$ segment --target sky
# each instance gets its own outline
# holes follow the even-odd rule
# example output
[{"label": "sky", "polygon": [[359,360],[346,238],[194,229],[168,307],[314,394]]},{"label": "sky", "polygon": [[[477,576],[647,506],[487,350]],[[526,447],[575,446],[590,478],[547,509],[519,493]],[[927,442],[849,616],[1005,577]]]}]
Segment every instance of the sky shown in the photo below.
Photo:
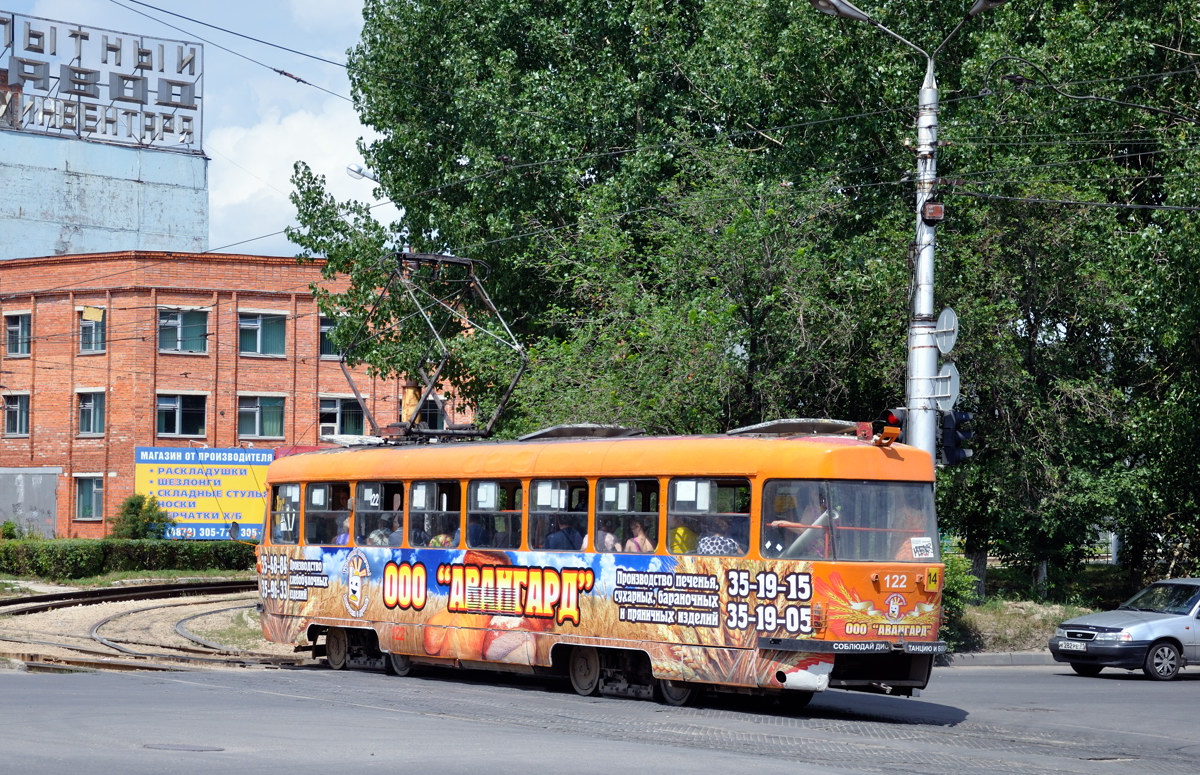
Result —
[{"label": "sky", "polygon": [[[0,0],[0,10],[116,32],[201,43],[204,49],[203,116],[203,147],[208,163],[210,219],[209,249],[218,252],[291,256],[299,250],[282,235],[284,227],[295,224],[295,210],[289,199],[293,162],[303,160],[328,182],[328,191],[340,200],[351,198],[376,203],[372,181],[353,179],[344,172],[348,164],[363,163],[355,142],[371,132],[360,124],[349,100],[350,88],[345,69],[204,26],[208,24],[283,47],[344,64],[347,50],[357,43],[362,24],[361,0],[188,0],[146,0],[140,5],[130,0]],[[303,85],[268,68],[284,70],[314,85]],[[396,212],[389,207],[375,211],[385,223]]]}]

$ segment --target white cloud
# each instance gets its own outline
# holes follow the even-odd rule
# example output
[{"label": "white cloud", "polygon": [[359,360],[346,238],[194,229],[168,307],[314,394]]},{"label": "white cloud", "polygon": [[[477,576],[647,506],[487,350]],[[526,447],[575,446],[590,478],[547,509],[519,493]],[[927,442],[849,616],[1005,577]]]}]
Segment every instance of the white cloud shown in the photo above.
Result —
[{"label": "white cloud", "polygon": [[[210,230],[216,240],[209,247],[219,249],[228,244],[271,234],[294,222],[295,211],[288,198],[292,189],[290,179],[295,161],[303,160],[318,174],[326,176],[329,192],[337,198],[373,201],[370,181],[354,180],[344,173],[348,164],[362,161],[354,142],[363,131],[351,107],[343,101],[331,97],[314,110],[299,110],[282,115],[272,114],[253,126],[226,127],[210,131],[206,145],[214,161],[210,169]],[[226,249],[231,251],[291,256],[296,247],[279,235]],[[378,208],[375,216],[385,222],[396,216],[392,208]]]}]

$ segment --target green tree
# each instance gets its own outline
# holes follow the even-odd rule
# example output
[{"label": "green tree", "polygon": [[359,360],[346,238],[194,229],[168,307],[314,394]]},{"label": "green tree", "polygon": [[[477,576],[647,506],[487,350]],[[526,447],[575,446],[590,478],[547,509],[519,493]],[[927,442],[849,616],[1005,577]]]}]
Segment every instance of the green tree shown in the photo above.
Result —
[{"label": "green tree", "polygon": [[[869,25],[832,19],[801,3],[480,0],[423,5],[397,0],[367,0],[362,41],[351,54],[351,81],[363,120],[379,134],[361,147],[384,195],[404,207],[401,222],[384,227],[361,204],[335,202],[303,164],[295,176],[302,256],[327,255],[327,273],[349,276],[351,290],[320,300],[346,316],[337,336],[350,357],[382,371],[413,373],[429,366],[428,336],[400,293],[377,299],[394,278],[402,245],[485,260],[491,293],[529,350],[532,364],[501,430],[510,434],[561,421],[623,422],[665,432],[711,432],[788,414],[865,418],[902,400],[912,215],[910,138],[923,61]],[[1199,403],[1195,338],[1200,315],[1187,281],[1193,275],[1196,213],[1153,208],[1196,205],[1197,34],[1190,2],[1014,1],[972,21],[937,56],[942,99],[939,194],[950,207],[938,244],[938,302],[957,309],[963,328],[954,357],[963,376],[962,408],[976,412],[976,456],[939,477],[940,514],[977,561],[994,554],[1028,567],[1032,587],[1051,595],[1086,556],[1098,528],[1122,534],[1127,558],[1138,569],[1174,556],[1179,571],[1200,541],[1188,421]],[[447,376],[481,409],[493,405],[506,354],[439,319],[454,356]],[[865,9],[898,34],[932,48],[954,27],[966,5],[890,0]]]},{"label": "green tree", "polygon": [[122,503],[117,515],[110,522],[109,537],[121,539],[163,539],[167,531],[176,522],[158,504],[156,497],[136,493],[127,497]]}]

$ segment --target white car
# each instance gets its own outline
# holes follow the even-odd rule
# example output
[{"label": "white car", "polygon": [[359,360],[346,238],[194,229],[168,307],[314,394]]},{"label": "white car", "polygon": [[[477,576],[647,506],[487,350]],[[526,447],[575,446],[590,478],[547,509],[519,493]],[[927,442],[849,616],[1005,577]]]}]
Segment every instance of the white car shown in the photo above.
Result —
[{"label": "white car", "polygon": [[1139,592],[1115,610],[1074,618],[1059,625],[1048,644],[1055,661],[1069,663],[1075,672],[1084,676],[1096,676],[1106,667],[1140,669],[1152,680],[1174,680],[1180,669],[1190,663],[1200,662],[1200,578],[1181,578],[1157,582]]}]

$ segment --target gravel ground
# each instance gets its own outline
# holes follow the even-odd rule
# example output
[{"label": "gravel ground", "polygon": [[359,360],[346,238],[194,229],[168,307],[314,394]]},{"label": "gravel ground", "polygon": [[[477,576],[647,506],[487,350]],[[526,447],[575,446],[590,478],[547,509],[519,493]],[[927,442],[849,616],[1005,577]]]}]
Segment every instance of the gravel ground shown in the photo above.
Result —
[{"label": "gravel ground", "polygon": [[[140,651],[157,652],[156,645],[197,647],[176,633],[175,626],[181,619],[211,610],[216,613],[188,622],[187,629],[199,637],[257,653],[278,656],[296,656],[292,645],[267,642],[257,628],[257,614],[246,615],[246,609],[219,611],[233,606],[254,605],[258,596],[250,594],[198,597],[157,602],[169,605],[137,614],[128,613],[157,604],[152,601],[120,601],[78,606],[39,613],[0,618],[0,657],[23,658],[34,653],[57,659],[81,658],[78,652],[48,644],[57,643],[99,651],[110,651],[89,636],[90,629],[104,618],[120,614],[128,614],[105,625],[99,632],[101,636]],[[38,644],[20,643],[5,638],[46,642]],[[122,658],[120,652],[110,652],[114,658]]]}]

